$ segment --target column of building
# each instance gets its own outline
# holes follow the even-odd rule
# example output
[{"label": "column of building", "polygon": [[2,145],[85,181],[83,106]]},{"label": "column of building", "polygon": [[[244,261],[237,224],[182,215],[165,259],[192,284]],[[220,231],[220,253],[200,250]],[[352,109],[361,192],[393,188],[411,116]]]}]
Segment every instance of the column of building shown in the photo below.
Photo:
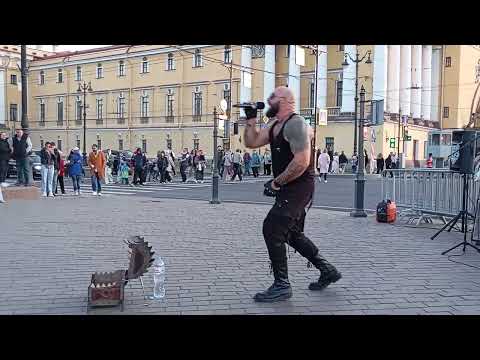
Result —
[{"label": "column of building", "polygon": [[[342,99],[341,113],[349,112],[353,113],[355,110],[355,88],[356,68],[355,64],[347,57],[350,66],[343,68]],[[345,45],[344,50],[345,54],[349,54],[355,60],[357,50],[355,45]]]},{"label": "column of building", "polygon": [[295,109],[296,112],[299,112],[300,108],[300,66],[296,62],[296,45],[287,45],[290,47],[289,52],[288,80],[288,86],[292,91],[294,95],[295,99],[297,99]]}]

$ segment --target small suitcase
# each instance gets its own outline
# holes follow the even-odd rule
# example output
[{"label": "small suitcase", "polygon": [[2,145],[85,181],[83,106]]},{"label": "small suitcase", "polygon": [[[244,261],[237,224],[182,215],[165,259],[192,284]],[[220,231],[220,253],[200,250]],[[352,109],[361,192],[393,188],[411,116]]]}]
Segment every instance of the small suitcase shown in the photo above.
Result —
[{"label": "small suitcase", "polygon": [[395,222],[396,218],[396,204],[390,200],[386,200],[388,201],[383,201],[378,204],[377,206],[376,217],[378,222],[387,223],[391,223]]}]

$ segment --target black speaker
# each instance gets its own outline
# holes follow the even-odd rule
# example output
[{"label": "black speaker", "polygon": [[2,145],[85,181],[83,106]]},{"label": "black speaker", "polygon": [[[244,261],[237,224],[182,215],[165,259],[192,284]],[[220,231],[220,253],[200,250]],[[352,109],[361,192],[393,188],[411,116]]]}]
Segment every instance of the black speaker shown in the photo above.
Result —
[{"label": "black speaker", "polygon": [[234,124],[234,135],[237,135],[239,133],[239,129],[238,124],[236,121]]},{"label": "black speaker", "polygon": [[460,130],[452,132],[452,153],[450,157],[450,170],[457,171],[463,174],[473,174],[475,170],[475,158],[480,155],[480,141],[478,137],[480,133],[474,130]]}]

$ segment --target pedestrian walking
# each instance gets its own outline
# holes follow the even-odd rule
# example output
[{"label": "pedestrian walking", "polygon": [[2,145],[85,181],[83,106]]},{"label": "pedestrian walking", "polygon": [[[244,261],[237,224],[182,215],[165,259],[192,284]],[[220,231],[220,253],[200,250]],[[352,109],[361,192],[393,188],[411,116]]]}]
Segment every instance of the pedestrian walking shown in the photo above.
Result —
[{"label": "pedestrian walking", "polygon": [[358,159],[357,155],[356,150],[352,156],[351,160],[352,166],[352,172],[354,175],[357,171],[358,161]]},{"label": "pedestrian walking", "polygon": [[97,196],[95,195],[102,196],[101,190],[101,182],[105,177],[105,157],[103,152],[98,150],[97,144],[92,144],[92,150],[88,157],[88,164],[90,168],[91,173],[92,189],[92,195]]},{"label": "pedestrian walking", "polygon": [[367,152],[364,148],[364,162],[365,170],[366,174],[368,172],[367,169],[369,169],[370,161],[369,157],[368,156]]},{"label": "pedestrian walking", "polygon": [[[394,164],[393,159],[393,153],[391,152],[388,156],[386,160],[385,161],[385,167],[388,171],[388,169],[393,169]],[[393,173],[394,172],[390,171],[390,177],[393,178]]]},{"label": "pedestrian walking", "polygon": [[184,149],[179,159],[180,165],[180,171],[182,179],[182,181],[184,184],[187,180],[187,174],[186,172],[188,167],[190,154],[189,155],[188,148],[184,148]]},{"label": "pedestrian walking", "polygon": [[426,167],[429,168],[433,168],[433,154],[431,153],[430,152],[426,161]]},{"label": "pedestrian walking", "polygon": [[340,174],[344,174],[346,167],[348,163],[348,159],[344,153],[343,149],[339,157],[339,172]]},{"label": "pedestrian walking", "polygon": [[168,161],[167,159],[164,151],[162,151],[157,154],[157,165],[159,170],[160,178],[160,183],[165,183],[167,179],[167,174],[166,170],[168,165]]},{"label": "pedestrian walking", "polygon": [[224,175],[223,179],[226,180],[232,176],[233,176],[233,159],[230,150],[227,150],[225,153],[223,160],[223,169],[224,167],[223,175]]},{"label": "pedestrian walking", "polygon": [[16,162],[17,174],[17,181],[15,185],[18,186],[24,185],[25,186],[31,186],[31,181],[30,177],[31,167],[30,160],[28,156],[31,154],[32,148],[32,143],[30,138],[21,128],[16,129],[16,134],[11,141],[10,145],[13,150],[13,158]]},{"label": "pedestrian walking", "polygon": [[65,175],[65,162],[63,158],[63,154],[59,152],[59,161],[57,177],[57,183],[55,183],[55,187],[54,194],[56,197],[58,194],[58,185],[60,185],[61,195],[65,195],[64,177]]},{"label": "pedestrian walking", "polygon": [[334,153],[333,152],[332,146],[328,146],[327,149],[327,153],[330,159],[328,170],[328,173],[331,173],[332,170],[333,160]]},{"label": "pedestrian walking", "polygon": [[119,168],[118,170],[121,184],[129,186],[129,177],[130,169],[127,162],[122,160],[119,166]]},{"label": "pedestrian walking", "polygon": [[239,149],[237,149],[235,153],[233,155],[233,163],[234,173],[231,179],[233,182],[238,174],[239,180],[240,181],[242,181],[242,167],[241,169],[242,162],[243,160]]},{"label": "pedestrian walking", "polygon": [[323,174],[324,179],[324,183],[327,183],[327,178],[328,170],[330,166],[330,157],[328,154],[327,149],[324,149],[323,153],[319,156],[318,160],[319,168],[319,180],[321,181]]},{"label": "pedestrian walking", "polygon": [[197,150],[196,149],[192,149],[190,153],[190,156],[188,162],[188,171],[187,182],[195,182],[195,168],[193,163],[194,159],[197,154]]},{"label": "pedestrian walking", "polygon": [[67,160],[68,168],[68,174],[72,180],[74,195],[80,195],[80,180],[82,175],[83,167],[83,161],[82,156],[78,147],[74,147],[71,152]]},{"label": "pedestrian walking", "polygon": [[243,161],[245,168],[245,175],[247,176],[251,176],[251,156],[249,152],[247,151],[246,150],[243,156]]},{"label": "pedestrian walking", "polygon": [[264,156],[263,160],[264,162],[264,175],[270,176],[271,174],[272,158],[269,150],[266,150]]},{"label": "pedestrian walking", "polygon": [[58,176],[60,165],[61,154],[63,154],[57,148],[55,142],[50,142],[51,147],[52,147],[54,159],[54,170],[52,182],[52,190],[55,196],[56,196],[57,190]]},{"label": "pedestrian walking", "polygon": [[253,150],[252,158],[251,163],[253,175],[256,179],[259,175],[259,169],[261,164],[261,160],[259,155],[257,152],[257,150]]},{"label": "pedestrian walking", "polygon": [[137,148],[135,155],[133,157],[134,169],[134,173],[133,184],[136,185],[140,184],[138,185],[144,186],[144,172],[147,161],[145,156],[140,148]]},{"label": "pedestrian walking", "polygon": [[195,167],[196,173],[196,178],[195,182],[197,183],[199,182],[203,184],[204,182],[204,171],[206,167],[206,162],[205,157],[202,150],[198,150],[197,156],[195,157],[193,162]]},{"label": "pedestrian walking", "polygon": [[9,185],[6,182],[7,174],[8,176],[9,161],[12,155],[12,149],[8,141],[8,136],[6,132],[0,132],[0,186],[5,187]]},{"label": "pedestrian walking", "polygon": [[341,273],[320,254],[318,247],[304,234],[304,226],[306,214],[305,208],[312,203],[315,183],[314,179],[315,175],[314,168],[310,161],[313,132],[310,126],[306,124],[305,119],[295,113],[295,100],[292,90],[287,87],[277,87],[268,99],[269,108],[266,114],[269,118],[275,118],[271,125],[260,130],[256,128],[257,118],[257,110],[249,107],[244,109],[247,121],[243,138],[246,146],[250,148],[257,148],[269,143],[273,152],[273,174],[274,178],[265,184],[265,193],[276,198],[275,202],[263,223],[263,232],[269,256],[274,277],[274,282],[268,289],[255,295],[254,300],[258,302],[271,302],[285,300],[292,296],[292,290],[288,277],[288,261],[286,247],[286,243],[304,257],[320,271],[320,277],[309,285],[309,290],[321,290],[342,278]]},{"label": "pedestrian walking", "polygon": [[376,160],[377,174],[382,174],[382,176],[384,176],[383,171],[385,163],[385,161],[383,157],[382,153],[379,153]]},{"label": "pedestrian walking", "polygon": [[114,182],[113,175],[113,157],[111,153],[111,150],[109,149],[106,154],[105,176],[105,183],[106,185],[115,183]]},{"label": "pedestrian walking", "polygon": [[54,169],[54,161],[55,161],[52,147],[50,142],[46,142],[43,148],[40,153],[41,163],[41,178],[42,176],[41,185],[41,192],[43,197],[52,196],[50,197],[54,197],[52,189]]},{"label": "pedestrian walking", "polygon": [[331,169],[331,173],[333,174],[337,174],[339,169],[339,156],[337,152],[335,152],[333,158]]},{"label": "pedestrian walking", "polygon": [[224,154],[224,152],[220,145],[217,148],[217,167],[220,179],[221,177],[222,179],[224,170],[223,166],[224,158],[223,160]]},{"label": "pedestrian walking", "polygon": [[173,152],[169,151],[171,152],[166,153],[167,166],[166,167],[166,179],[170,184],[173,180],[173,177],[176,175],[174,159],[172,157]]}]

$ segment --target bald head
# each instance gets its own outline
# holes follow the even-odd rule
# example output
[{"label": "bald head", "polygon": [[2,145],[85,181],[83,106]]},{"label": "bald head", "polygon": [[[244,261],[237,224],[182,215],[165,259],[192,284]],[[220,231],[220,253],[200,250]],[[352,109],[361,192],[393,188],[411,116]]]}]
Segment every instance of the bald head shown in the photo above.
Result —
[{"label": "bald head", "polygon": [[293,91],[289,88],[285,86],[281,86],[276,88],[268,100],[270,107],[266,114],[267,117],[271,118],[275,116],[280,119],[282,119],[290,114],[295,111],[295,97]]},{"label": "bald head", "polygon": [[291,89],[285,86],[280,86],[275,89],[275,93],[279,98],[283,98],[287,103],[295,105],[295,100],[293,92]]}]

